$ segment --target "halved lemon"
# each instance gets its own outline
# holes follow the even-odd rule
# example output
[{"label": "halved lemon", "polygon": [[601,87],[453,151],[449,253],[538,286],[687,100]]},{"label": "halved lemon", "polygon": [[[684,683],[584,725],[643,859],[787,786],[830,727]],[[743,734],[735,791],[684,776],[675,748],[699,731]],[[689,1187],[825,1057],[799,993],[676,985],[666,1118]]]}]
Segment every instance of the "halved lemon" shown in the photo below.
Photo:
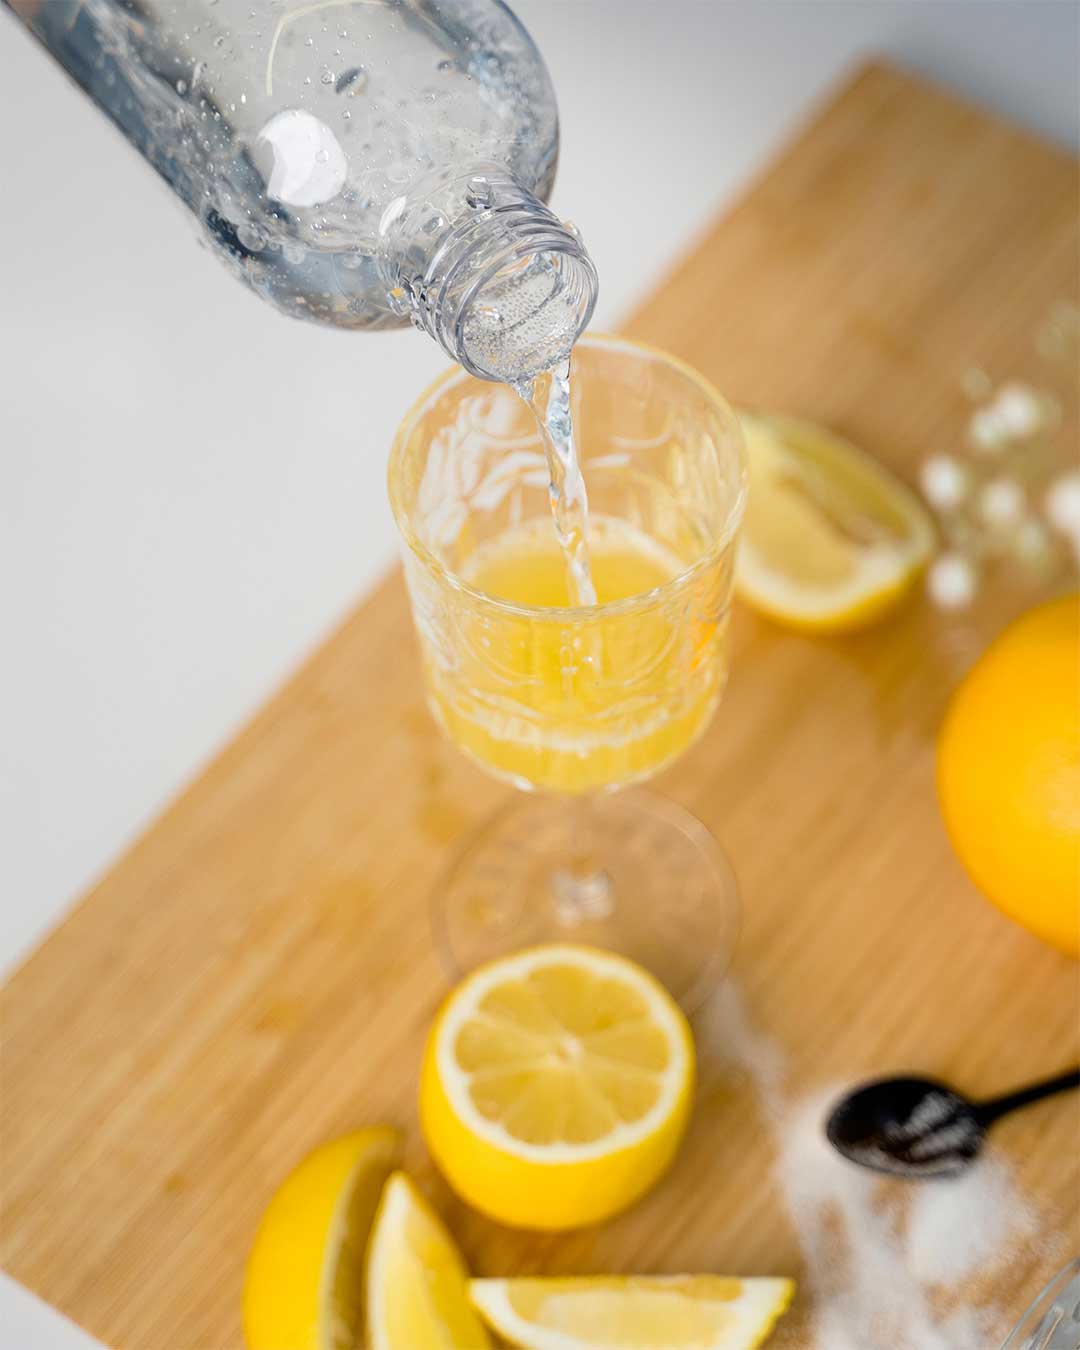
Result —
[{"label": "halved lemon", "polygon": [[685,1129],[693,1092],[694,1053],[689,1024],[667,991],[646,970],[615,954],[583,946],[557,944],[525,950],[479,968],[448,997],[429,1035],[421,1078],[420,1119],[431,1152],[453,1188],[475,1208],[508,1225],[540,1229],[563,1229],[596,1222],[626,1207],[653,1185],[672,1159]]},{"label": "halved lemon", "polygon": [[775,1278],[740,1279],[710,1275],[661,1277],[585,1277],[562,1279],[473,1280],[469,1287],[471,1298],[493,1329],[512,1344],[530,1350],[754,1350],[763,1343],[792,1299],[795,1286],[791,1280]]},{"label": "halved lemon", "polygon": [[403,1173],[394,1173],[385,1187],[371,1239],[367,1271],[367,1350],[484,1350],[492,1344],[467,1294],[468,1274],[463,1259],[444,1226]]},{"label": "halved lemon", "polygon": [[844,631],[875,620],[908,590],[933,552],[935,534],[931,519],[915,495],[905,485],[864,452],[820,426],[790,416],[739,414],[747,442],[749,493],[736,570],[737,593],[752,607],[786,625],[817,631]]},{"label": "halved lemon", "polygon": [[362,1323],[363,1259],[369,1232],[385,1181],[396,1164],[402,1147],[399,1132],[389,1127],[371,1127],[336,1139],[316,1149],[282,1182],[262,1218],[248,1262],[243,1297],[244,1335],[250,1350],[353,1350]]}]

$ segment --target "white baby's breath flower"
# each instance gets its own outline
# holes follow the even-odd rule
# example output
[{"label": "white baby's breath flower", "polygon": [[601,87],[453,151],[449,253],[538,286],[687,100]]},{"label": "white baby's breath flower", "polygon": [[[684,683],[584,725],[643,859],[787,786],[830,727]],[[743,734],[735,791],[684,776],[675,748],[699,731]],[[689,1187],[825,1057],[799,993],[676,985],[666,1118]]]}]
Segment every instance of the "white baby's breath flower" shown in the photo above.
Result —
[{"label": "white baby's breath flower", "polygon": [[961,609],[970,605],[977,591],[977,574],[973,561],[955,553],[944,553],[937,558],[929,570],[927,577],[927,589],[933,603],[943,609]]},{"label": "white baby's breath flower", "polygon": [[942,511],[953,511],[962,503],[968,492],[969,478],[966,468],[956,459],[946,455],[934,455],[925,460],[920,469],[920,483],[927,501],[935,508]]}]

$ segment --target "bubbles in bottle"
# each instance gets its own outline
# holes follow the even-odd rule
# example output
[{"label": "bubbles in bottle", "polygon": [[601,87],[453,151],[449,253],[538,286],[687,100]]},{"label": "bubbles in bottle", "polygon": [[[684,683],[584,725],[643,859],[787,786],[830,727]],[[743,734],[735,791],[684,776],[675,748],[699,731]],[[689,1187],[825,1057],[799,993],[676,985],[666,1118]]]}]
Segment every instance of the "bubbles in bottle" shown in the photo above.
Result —
[{"label": "bubbles in bottle", "polygon": [[[465,201],[464,188],[473,167],[502,164],[505,157],[525,183],[549,188],[555,121],[546,74],[511,20],[472,21],[472,0],[424,6],[424,25],[400,22],[411,6],[391,0],[206,0],[203,14],[174,0],[82,0],[78,28],[100,25],[106,13],[138,11],[139,27],[105,25],[88,51],[98,61],[93,96],[128,127],[143,117],[149,143],[142,152],[161,167],[174,155],[166,177],[197,211],[212,248],[268,300],[295,313],[298,299],[321,320],[347,327],[403,325],[409,313],[391,312],[385,291],[390,274],[378,225],[391,204],[418,184],[407,225],[395,243],[411,258],[431,253],[454,226],[482,231],[502,223],[485,212],[502,201],[501,180],[484,168]],[[489,307],[486,296],[473,322],[495,346],[500,326],[513,327],[500,300]],[[486,46],[498,52],[497,61],[476,63],[475,73],[491,73],[496,83],[468,90],[478,52]],[[130,66],[150,68],[156,79],[127,87]],[[331,91],[341,99],[323,111]]]},{"label": "bubbles in bottle", "polygon": [[252,252],[258,252],[266,247],[266,236],[264,231],[258,226],[251,223],[245,223],[238,226],[236,232],[237,238],[244,248]]},{"label": "bubbles in bottle", "polygon": [[353,97],[360,95],[365,91],[368,83],[368,73],[364,66],[353,66],[342,72],[337,78],[335,85],[335,91],[340,94],[346,94]]}]

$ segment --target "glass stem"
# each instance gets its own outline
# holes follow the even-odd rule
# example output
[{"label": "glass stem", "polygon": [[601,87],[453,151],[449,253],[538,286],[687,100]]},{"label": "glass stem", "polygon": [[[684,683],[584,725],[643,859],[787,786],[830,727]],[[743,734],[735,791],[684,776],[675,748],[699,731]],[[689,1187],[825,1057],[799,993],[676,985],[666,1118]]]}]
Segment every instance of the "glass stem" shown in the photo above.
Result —
[{"label": "glass stem", "polygon": [[553,899],[560,919],[564,924],[572,925],[610,917],[614,908],[613,888],[610,876],[596,858],[593,845],[592,814],[592,798],[582,797],[569,805],[568,846],[564,861],[552,874]]}]

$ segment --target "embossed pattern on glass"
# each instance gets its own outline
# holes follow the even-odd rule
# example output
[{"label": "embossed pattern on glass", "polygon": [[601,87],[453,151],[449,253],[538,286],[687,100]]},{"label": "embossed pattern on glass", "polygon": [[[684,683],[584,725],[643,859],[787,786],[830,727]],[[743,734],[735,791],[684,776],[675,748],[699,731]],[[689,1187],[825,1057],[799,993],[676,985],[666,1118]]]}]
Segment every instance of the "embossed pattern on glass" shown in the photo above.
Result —
[{"label": "embossed pattern on glass", "polygon": [[[458,746],[487,769],[522,785],[576,793],[648,778],[691,744],[706,726],[726,680],[733,551],[732,510],[742,491],[739,455],[717,456],[716,439],[738,435],[730,426],[709,426],[706,393],[688,397],[684,375],[659,361],[626,364],[607,347],[585,342],[575,354],[575,420],[590,492],[593,535],[619,543],[631,538],[653,552],[673,578],[645,594],[583,609],[528,607],[485,594],[470,583],[474,563],[491,544],[532,523],[551,532],[544,453],[530,413],[511,390],[453,375],[430,392],[403,429],[393,458],[392,495],[409,547],[406,572],[434,714]],[[679,399],[664,393],[668,380],[679,382]]]}]

